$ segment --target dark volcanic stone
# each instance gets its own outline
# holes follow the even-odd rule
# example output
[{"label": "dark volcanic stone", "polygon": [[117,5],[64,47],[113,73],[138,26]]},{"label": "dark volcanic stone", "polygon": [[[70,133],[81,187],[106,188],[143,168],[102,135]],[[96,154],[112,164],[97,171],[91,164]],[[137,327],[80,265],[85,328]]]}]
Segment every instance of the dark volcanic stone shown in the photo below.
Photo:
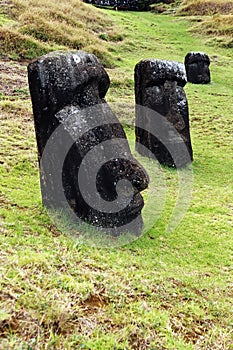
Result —
[{"label": "dark volcanic stone", "polygon": [[189,82],[197,84],[207,84],[211,82],[209,64],[210,66],[210,60],[207,54],[200,52],[191,52],[186,55],[185,60],[185,65],[188,83]]},{"label": "dark volcanic stone", "polygon": [[141,10],[141,11],[145,10],[149,10],[149,4],[151,3],[150,0],[139,1],[137,0],[85,0],[86,3],[90,3],[99,7],[103,7],[121,10]]},{"label": "dark volcanic stone", "polygon": [[189,120],[188,105],[185,93],[183,88],[186,83],[186,76],[183,64],[175,62],[152,59],[146,59],[139,62],[135,68],[135,85],[136,109],[136,149],[141,154],[150,157],[151,152],[161,164],[179,168],[191,162],[193,158],[189,127]]},{"label": "dark volcanic stone", "polygon": [[[122,127],[117,118],[104,100],[105,95],[109,87],[109,78],[105,70],[94,55],[80,51],[76,52],[54,52],[44,56],[29,64],[28,69],[29,84],[33,108],[39,157],[41,187],[43,203],[46,207],[58,209],[70,207],[80,219],[99,227],[105,228],[107,232],[115,234],[130,230],[140,235],[142,225],[141,210],[144,204],[140,192],[148,186],[148,178],[144,170],[132,156]],[[118,182],[121,180],[128,180],[128,182]],[[132,227],[128,225],[135,221]]]}]

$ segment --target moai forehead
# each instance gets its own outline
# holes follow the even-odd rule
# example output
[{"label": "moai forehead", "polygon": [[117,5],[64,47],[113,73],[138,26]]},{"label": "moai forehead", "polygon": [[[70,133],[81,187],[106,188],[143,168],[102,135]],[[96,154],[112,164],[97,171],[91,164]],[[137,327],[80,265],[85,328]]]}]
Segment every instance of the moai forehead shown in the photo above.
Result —
[{"label": "moai forehead", "polygon": [[110,83],[109,77],[103,67],[95,56],[82,51],[70,52],[61,52],[53,52],[43,56],[29,64],[28,68],[30,89],[32,90],[36,90],[37,93],[32,95],[40,96],[41,109],[51,106],[56,106],[56,112],[65,106],[72,104],[76,104],[85,107],[89,105],[93,105],[93,98],[87,99],[83,102],[83,91],[91,85],[94,86],[94,93],[96,96],[96,103],[101,102],[97,100],[104,98],[109,87]]},{"label": "moai forehead", "polygon": [[83,51],[66,52],[56,51],[43,56],[32,62],[28,66],[28,77],[33,109],[39,152],[41,154],[48,138],[59,124],[58,120],[54,115],[67,106],[75,106],[79,108],[84,108],[105,102],[104,98],[110,84],[108,75],[96,57],[92,54],[87,53]]},{"label": "moai forehead", "polygon": [[185,58],[185,65],[188,64],[203,62],[204,62],[208,65],[210,65],[210,61],[209,57],[206,53],[200,52],[191,52],[187,54]]},{"label": "moai forehead", "polygon": [[140,76],[141,83],[146,87],[164,83],[166,81],[175,81],[181,86],[185,86],[186,82],[187,82],[185,68],[183,63],[165,60],[150,59],[146,59],[141,61],[136,65],[135,69],[135,73],[136,77]]}]

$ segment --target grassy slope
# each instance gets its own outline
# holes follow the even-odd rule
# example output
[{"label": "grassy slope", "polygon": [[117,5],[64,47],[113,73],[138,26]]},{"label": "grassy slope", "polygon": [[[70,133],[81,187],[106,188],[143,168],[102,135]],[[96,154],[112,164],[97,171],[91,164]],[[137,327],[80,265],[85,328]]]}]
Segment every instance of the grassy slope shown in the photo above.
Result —
[{"label": "grassy slope", "polygon": [[[102,37],[109,40],[109,44],[116,42],[122,39],[116,32],[112,22],[97,9],[89,6],[79,0],[64,1],[58,2],[54,0],[49,1],[43,0],[39,2],[35,0],[12,0],[7,6],[3,6],[3,10],[12,21],[6,22],[6,16],[0,15],[0,55],[14,59],[29,59],[39,56],[56,49],[85,49],[97,55],[107,67],[114,64],[113,59],[107,49],[107,45],[103,45]],[[104,34],[102,32],[104,27]]]},{"label": "grassy slope", "polygon": [[[231,0],[226,1],[226,0],[186,0],[182,2],[182,6],[177,10],[178,14],[183,15],[194,16],[193,19],[194,24],[193,29],[192,27],[193,32],[205,33],[211,37],[208,43],[216,44],[220,46],[232,48],[233,46],[233,1]],[[195,26],[195,21],[197,23]]]},{"label": "grassy slope", "polygon": [[[1,349],[31,348],[36,349],[157,349],[232,349],[232,228],[231,180],[232,162],[231,154],[232,140],[232,107],[231,100],[233,88],[229,79],[233,73],[230,50],[206,47],[204,38],[194,37],[187,31],[190,24],[183,19],[166,16],[155,16],[149,13],[128,13],[103,11],[104,16],[110,15],[125,37],[123,42],[112,48],[112,54],[121,57],[117,69],[108,70],[113,83],[107,97],[108,101],[120,103],[118,109],[133,102],[133,67],[139,59],[149,57],[183,60],[185,54],[190,50],[207,51],[211,58],[212,84],[207,86],[186,85],[186,90],[189,102],[195,162],[193,166],[195,176],[192,202],[186,217],[174,233],[166,233],[165,226],[173,207],[177,181],[175,171],[163,169],[168,191],[166,203],[162,216],[153,229],[131,245],[116,249],[100,249],[79,245],[56,229],[41,206],[35,143],[30,103],[27,88],[25,66],[18,67],[15,63],[4,64],[1,89],[1,214],[2,218],[1,235],[1,297],[0,317]],[[128,118],[127,108],[123,107],[120,116],[125,122]],[[128,129],[129,138],[133,137],[133,129]],[[144,212],[144,220],[148,221],[149,212]]]},{"label": "grassy slope", "polygon": [[202,16],[200,15],[221,14],[227,14],[231,13],[232,15],[233,7],[233,1],[231,0],[183,0],[181,6],[180,11],[184,13],[197,15]]}]

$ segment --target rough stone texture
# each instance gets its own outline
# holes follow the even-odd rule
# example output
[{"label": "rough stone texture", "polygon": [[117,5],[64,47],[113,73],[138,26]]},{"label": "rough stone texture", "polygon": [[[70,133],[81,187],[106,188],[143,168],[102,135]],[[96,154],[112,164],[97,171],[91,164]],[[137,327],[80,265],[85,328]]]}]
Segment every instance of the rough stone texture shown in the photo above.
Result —
[{"label": "rough stone texture", "polygon": [[191,52],[186,55],[185,60],[185,65],[188,83],[189,82],[197,84],[207,84],[211,82],[209,64],[210,66],[210,60],[207,54],[200,52]]},{"label": "rough stone texture", "polygon": [[[136,149],[141,154],[150,157],[150,151],[154,155],[161,164],[167,165],[173,167],[181,167],[191,162],[193,158],[189,127],[189,120],[188,105],[185,93],[183,88],[186,83],[186,76],[183,63],[151,59],[146,59],[139,62],[135,68],[135,85],[136,109]],[[168,127],[163,123],[164,118],[174,126],[173,128]],[[178,134],[172,132],[174,127]],[[155,115],[163,117],[158,119]],[[143,129],[144,124],[148,130]],[[144,106],[143,110],[140,106]]]},{"label": "rough stone texture", "polygon": [[[56,208],[63,207],[64,198],[78,217],[94,225],[112,230],[116,227],[116,234],[120,233],[118,228],[136,219],[135,234],[139,234],[142,227],[142,219],[140,214],[144,203],[140,192],[148,186],[148,178],[144,170],[132,156],[122,127],[118,120],[104,100],[105,95],[109,87],[109,78],[105,70],[94,55],[79,51],[77,52],[54,52],[41,57],[28,65],[28,76],[34,116],[39,158],[40,170],[41,189],[43,202],[46,207]],[[130,181],[133,187],[133,194],[127,192],[128,187],[123,185],[123,202],[129,203],[123,210],[120,202],[118,212],[103,212],[94,208],[85,201],[80,191],[80,180],[78,176],[81,162],[97,145],[101,145],[101,150],[88,158],[84,172],[84,179],[86,195],[92,201],[93,193],[88,193],[90,184],[94,175],[95,185],[101,197],[106,201],[117,201],[117,194],[116,187],[119,180],[126,179]],[[41,161],[47,152],[49,139],[53,145],[45,162]],[[93,170],[99,166],[102,158],[107,160],[95,175]],[[60,191],[60,185],[61,177],[64,190]],[[114,143],[109,145],[104,141]],[[56,129],[57,137],[53,134]],[[109,160],[109,154],[113,156]]]},{"label": "rough stone texture", "polygon": [[132,10],[141,11],[148,10],[149,8],[150,0],[146,0],[142,1],[138,0],[85,0],[86,3],[90,3],[96,6],[100,7],[104,7],[112,9],[121,10]]}]

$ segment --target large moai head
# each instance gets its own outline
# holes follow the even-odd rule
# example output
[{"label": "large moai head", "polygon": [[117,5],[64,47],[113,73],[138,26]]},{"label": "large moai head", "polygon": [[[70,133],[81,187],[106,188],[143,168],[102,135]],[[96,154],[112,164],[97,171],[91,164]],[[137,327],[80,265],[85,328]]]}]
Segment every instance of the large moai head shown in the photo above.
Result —
[{"label": "large moai head", "polygon": [[211,82],[209,64],[210,66],[210,60],[207,54],[200,52],[191,52],[186,55],[185,60],[185,65],[187,77],[188,82],[196,84],[207,84]]},{"label": "large moai head", "polygon": [[103,102],[103,99],[110,85],[110,81],[106,72],[95,56],[82,51],[76,52],[53,52],[41,57],[29,64],[28,69],[29,86],[31,95],[39,153],[39,157],[42,155],[46,142],[59,123],[54,117],[56,113],[66,106],[71,105],[83,108]]},{"label": "large moai head", "polygon": [[[179,168],[191,162],[193,158],[189,127],[189,116],[187,99],[183,88],[186,83],[186,76],[184,66],[182,63],[152,59],[146,59],[139,62],[135,68],[135,87],[136,109],[136,148],[141,155],[150,156],[150,152],[154,155],[161,164]],[[145,124],[146,129],[142,128]]]},{"label": "large moai head", "polygon": [[143,199],[140,192],[148,186],[148,178],[144,170],[133,157],[130,151],[126,136],[120,123],[104,99],[110,83],[107,73],[94,55],[79,51],[75,52],[54,52],[41,57],[28,65],[29,84],[33,108],[39,157],[41,186],[43,203],[47,208],[60,209],[71,209],[80,220],[105,229],[105,231],[116,235],[122,232],[131,230],[136,234],[140,234],[142,226],[141,210],[144,204]]}]

